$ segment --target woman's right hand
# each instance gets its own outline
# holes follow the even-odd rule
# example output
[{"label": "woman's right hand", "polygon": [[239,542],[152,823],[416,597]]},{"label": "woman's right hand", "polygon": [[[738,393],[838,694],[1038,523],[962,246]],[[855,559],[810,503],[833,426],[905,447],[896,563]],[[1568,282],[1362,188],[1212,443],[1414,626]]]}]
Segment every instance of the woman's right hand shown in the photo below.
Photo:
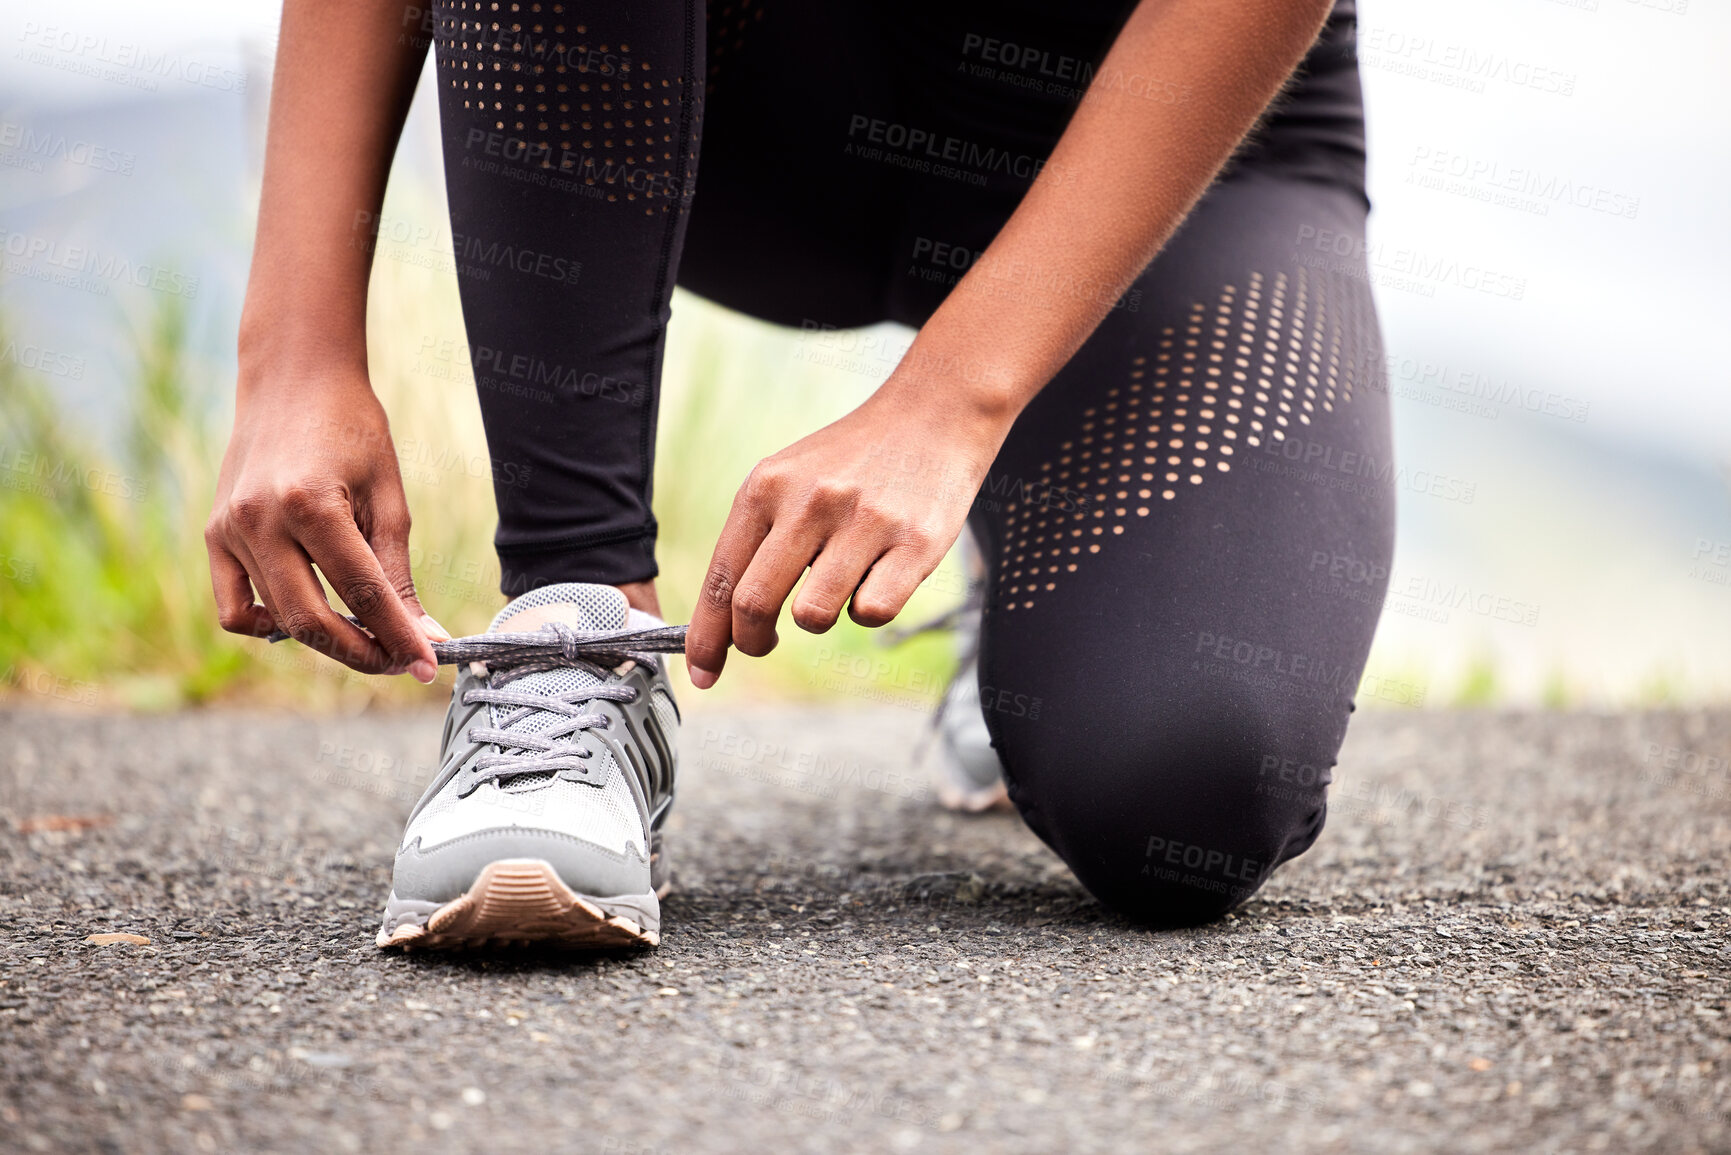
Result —
[{"label": "woman's right hand", "polygon": [[[414,591],[409,555],[410,518],[386,415],[363,375],[349,371],[330,375],[326,380],[297,380],[274,388],[243,385],[238,396],[234,430],[221,469],[214,508],[205,532],[220,623],[229,632],[262,637],[279,628],[304,644],[365,673],[410,673],[423,683],[433,682],[437,667],[429,640],[449,637],[423,610]],[[373,635],[369,637],[330,607],[313,565]]]}]

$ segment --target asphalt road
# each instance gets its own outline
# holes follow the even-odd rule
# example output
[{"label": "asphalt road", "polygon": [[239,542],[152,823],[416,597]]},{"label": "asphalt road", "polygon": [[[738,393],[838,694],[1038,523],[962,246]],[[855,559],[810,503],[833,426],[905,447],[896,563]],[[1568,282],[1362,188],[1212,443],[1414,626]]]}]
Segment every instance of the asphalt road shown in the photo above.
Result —
[{"label": "asphalt road", "polygon": [[[906,709],[759,712],[689,717],[663,948],[599,961],[546,954],[398,957],[371,945],[401,822],[435,753],[437,716],[311,720],[220,712],[151,718],[0,712],[0,1150],[89,1152],[686,1152],[1731,1151],[1727,849],[1731,842],[1731,714],[1549,715],[1366,713],[1354,724],[1324,838],[1236,917],[1202,930],[1150,934],[1105,914],[1013,817],[945,817],[908,757],[924,718]],[[89,942],[103,933],[145,936],[149,944]]]}]

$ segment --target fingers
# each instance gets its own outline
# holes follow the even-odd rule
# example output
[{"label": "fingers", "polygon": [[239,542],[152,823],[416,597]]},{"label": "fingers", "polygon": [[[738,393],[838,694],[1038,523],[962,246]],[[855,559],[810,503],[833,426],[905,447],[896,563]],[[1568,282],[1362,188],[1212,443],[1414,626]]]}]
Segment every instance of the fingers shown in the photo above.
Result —
[{"label": "fingers", "polygon": [[[401,519],[384,519],[379,539],[393,543],[390,555],[400,576],[393,580],[360,532],[353,508],[343,488],[302,486],[277,496],[232,496],[220,521],[207,530],[214,584],[224,627],[261,636],[274,624],[305,645],[366,673],[410,672],[422,683],[432,683],[438,670],[428,639],[433,631],[423,625],[418,599],[405,606],[399,587],[414,595],[408,573],[406,508]],[[315,562],[351,611],[373,633],[373,638],[334,612],[312,567]],[[252,606],[248,577],[266,605]]]},{"label": "fingers", "polygon": [[860,625],[874,628],[887,624],[897,616],[918,587],[937,567],[945,552],[945,548],[934,548],[929,542],[920,541],[897,546],[879,558],[853,595],[849,608],[850,617]]},{"label": "fingers", "polygon": [[250,544],[256,567],[254,578],[262,576],[269,589],[268,602],[281,628],[296,640],[363,673],[400,673],[404,666],[379,643],[333,610],[306,554],[297,543],[285,536]]},{"label": "fingers", "polygon": [[214,594],[221,626],[228,632],[255,637],[265,637],[275,630],[275,620],[267,608],[255,602],[252,585],[245,568],[224,543],[219,530],[213,527],[205,531]]},{"label": "fingers", "polygon": [[768,505],[761,501],[756,471],[739,492],[716,546],[688,628],[685,651],[688,672],[695,687],[705,690],[714,684],[725,664],[727,648],[732,640],[734,592],[758,548],[769,532]]},{"label": "fingers", "polygon": [[298,534],[305,549],[350,610],[363,622],[399,666],[406,665],[411,675],[424,684],[430,684],[437,675],[437,664],[417,613],[411,614],[351,517],[324,517]]},{"label": "fingers", "polygon": [[[922,581],[935,569],[960,528],[964,513],[941,493],[904,492],[857,460],[857,443],[825,447],[821,454],[804,442],[758,464],[739,491],[713,555],[685,642],[692,683],[700,689],[715,684],[730,643],[749,656],[767,655],[777,644],[775,620],[808,566],[812,572],[792,604],[793,617],[802,628],[820,634],[833,626],[845,605],[855,622],[872,628],[894,620]],[[841,435],[822,431],[812,438],[834,440]]]},{"label": "fingers", "polygon": [[778,642],[775,626],[783,605],[818,549],[820,540],[809,523],[792,522],[788,527],[774,527],[758,548],[737,585],[732,598],[732,633],[734,646],[748,656],[761,657],[772,651]]},{"label": "fingers", "polygon": [[792,615],[797,625],[808,632],[821,634],[833,627],[863,578],[884,551],[884,542],[877,536],[855,532],[840,535],[826,543],[818,556],[810,565],[810,573],[793,602]]},{"label": "fingers", "polygon": [[273,631],[282,629],[281,620],[278,615],[264,571],[247,547],[245,541],[237,537],[229,539],[230,550],[244,568],[260,601],[271,620]]}]

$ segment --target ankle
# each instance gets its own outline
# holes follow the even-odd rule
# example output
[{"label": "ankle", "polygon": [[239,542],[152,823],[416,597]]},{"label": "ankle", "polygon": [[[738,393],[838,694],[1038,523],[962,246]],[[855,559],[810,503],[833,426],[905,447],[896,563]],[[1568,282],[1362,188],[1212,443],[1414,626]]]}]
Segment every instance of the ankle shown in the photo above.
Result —
[{"label": "ankle", "polygon": [[663,617],[653,579],[616,586],[626,596],[628,603],[632,608],[652,614],[659,618]]}]

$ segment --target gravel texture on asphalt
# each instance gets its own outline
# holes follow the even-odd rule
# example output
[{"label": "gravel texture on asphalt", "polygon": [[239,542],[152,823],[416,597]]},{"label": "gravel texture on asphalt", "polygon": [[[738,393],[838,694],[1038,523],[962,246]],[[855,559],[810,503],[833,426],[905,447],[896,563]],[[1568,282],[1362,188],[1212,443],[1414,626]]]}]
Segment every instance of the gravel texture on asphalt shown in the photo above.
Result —
[{"label": "gravel texture on asphalt", "polygon": [[[681,796],[671,832],[676,882],[659,951],[597,959],[538,952],[398,956],[372,946],[401,823],[436,757],[437,715],[315,719],[219,712],[145,718],[0,711],[0,1150],[86,1152],[589,1152],[610,1155],[735,1151],[1731,1151],[1727,847],[1731,840],[1731,714],[1366,713],[1353,725],[1323,838],[1234,917],[1198,930],[1149,933],[1105,913],[1012,815],[956,818],[936,809],[931,775],[914,764],[924,716],[888,707],[871,711],[755,710],[687,716]],[[89,941],[99,934],[144,936],[149,943]]]}]

